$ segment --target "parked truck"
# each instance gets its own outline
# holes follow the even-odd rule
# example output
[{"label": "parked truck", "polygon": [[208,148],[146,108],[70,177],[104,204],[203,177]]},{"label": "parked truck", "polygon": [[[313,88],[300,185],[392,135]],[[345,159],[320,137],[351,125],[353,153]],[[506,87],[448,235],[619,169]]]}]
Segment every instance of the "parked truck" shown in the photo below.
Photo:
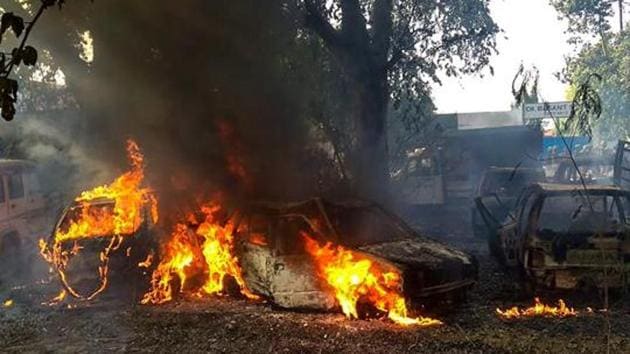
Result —
[{"label": "parked truck", "polygon": [[45,199],[41,191],[39,181],[35,171],[36,167],[33,163],[23,160],[6,160],[0,160],[0,285],[12,279],[25,275],[30,268],[30,261],[38,254],[37,240],[46,234],[50,224]]}]

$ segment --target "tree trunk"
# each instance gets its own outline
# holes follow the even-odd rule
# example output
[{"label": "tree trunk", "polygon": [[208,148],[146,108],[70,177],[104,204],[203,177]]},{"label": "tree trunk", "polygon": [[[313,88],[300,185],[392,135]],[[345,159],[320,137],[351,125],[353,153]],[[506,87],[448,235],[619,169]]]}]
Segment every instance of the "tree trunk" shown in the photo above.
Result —
[{"label": "tree trunk", "polygon": [[384,203],[388,201],[389,170],[388,165],[386,122],[387,109],[389,96],[386,76],[370,70],[362,79],[357,82],[357,86],[356,124],[358,136],[358,144],[356,154],[357,159],[353,173],[355,181],[355,190],[358,196]]}]

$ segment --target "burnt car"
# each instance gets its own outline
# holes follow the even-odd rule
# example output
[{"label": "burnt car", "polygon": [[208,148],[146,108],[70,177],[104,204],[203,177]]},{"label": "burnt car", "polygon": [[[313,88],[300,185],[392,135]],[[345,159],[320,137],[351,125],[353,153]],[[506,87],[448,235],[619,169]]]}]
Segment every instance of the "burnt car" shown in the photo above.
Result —
[{"label": "burnt car", "polygon": [[[477,190],[476,197],[481,199],[486,208],[499,220],[503,220],[508,214],[522,190],[530,184],[545,181],[545,174],[543,168],[505,167],[492,167],[487,169],[480,180]],[[471,209],[471,220],[473,233],[476,238],[483,238],[487,237],[489,231],[485,222],[480,214],[476,205],[473,205]]]},{"label": "burnt car", "polygon": [[314,263],[306,252],[301,234],[306,233],[321,242],[332,242],[379,262],[384,266],[396,268],[402,275],[404,296],[413,301],[430,297],[455,298],[461,296],[477,280],[477,261],[470,255],[418,234],[400,219],[373,203],[363,201],[331,202],[319,198],[296,203],[254,203],[239,214],[237,224],[237,253],[246,283],[251,290],[266,297],[280,307],[328,310],[335,307],[335,300],[331,292],[322,290]]},{"label": "burnt car", "polygon": [[[570,159],[565,159],[560,162],[551,180],[552,183],[567,184],[582,184],[582,180],[586,184],[598,184],[607,185],[613,183],[614,169],[614,163],[611,158],[607,158],[600,156],[583,156],[575,159],[575,163]],[[579,167],[579,172],[576,170],[575,165]]]},{"label": "burnt car", "polygon": [[508,217],[500,224],[480,202],[483,215],[496,230],[489,238],[490,251],[500,263],[524,275],[528,285],[536,287],[541,286],[549,288],[568,289],[582,287],[621,287],[626,285],[630,256],[630,192],[614,186],[589,185],[585,188],[570,184],[550,184],[538,183],[525,189]]},{"label": "burnt car", "polygon": [[[143,289],[136,289],[149,281],[145,280],[150,271],[150,262],[146,262],[148,267],[138,267],[140,263],[152,258],[158,248],[154,235],[155,231],[150,209],[146,206],[140,206],[139,225],[133,225],[133,230],[121,232],[118,243],[111,229],[104,226],[99,228],[99,223],[93,223],[87,231],[89,235],[77,234],[77,238],[64,240],[59,243],[59,250],[69,255],[67,262],[60,267],[57,259],[52,262],[56,267],[61,284],[70,295],[79,298],[86,299],[100,292],[109,284],[115,283],[120,291],[132,290],[134,298]],[[55,237],[58,232],[67,232],[73,223],[88,216],[96,220],[103,220],[113,217],[116,205],[115,200],[106,198],[99,198],[86,202],[80,202],[74,201],[62,211],[54,228],[47,241],[46,248],[49,257],[54,257],[55,245]],[[104,284],[101,270],[103,266],[107,267],[107,279]],[[104,251],[107,259],[102,257]]]}]

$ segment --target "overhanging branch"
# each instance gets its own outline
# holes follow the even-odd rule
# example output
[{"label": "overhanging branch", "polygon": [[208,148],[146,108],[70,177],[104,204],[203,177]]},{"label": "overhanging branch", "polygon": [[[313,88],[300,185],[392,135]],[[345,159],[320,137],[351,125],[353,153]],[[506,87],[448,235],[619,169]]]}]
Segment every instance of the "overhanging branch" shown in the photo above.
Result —
[{"label": "overhanging branch", "polygon": [[306,26],[318,34],[329,48],[336,49],[341,46],[341,37],[339,32],[333,28],[333,27],[323,15],[318,7],[313,0],[305,0],[304,2],[306,10],[305,22]]}]

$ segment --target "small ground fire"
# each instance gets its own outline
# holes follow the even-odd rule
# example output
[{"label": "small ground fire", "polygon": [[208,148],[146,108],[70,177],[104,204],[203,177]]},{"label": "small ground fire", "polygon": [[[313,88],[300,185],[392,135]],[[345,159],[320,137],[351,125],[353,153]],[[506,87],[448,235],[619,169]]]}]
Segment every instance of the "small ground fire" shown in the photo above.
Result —
[{"label": "small ground fire", "polygon": [[575,316],[579,313],[573,308],[567,306],[564,300],[560,299],[558,301],[558,306],[554,306],[543,304],[537,296],[534,300],[534,305],[530,307],[526,308],[513,307],[508,309],[502,310],[497,307],[496,312],[500,317],[507,319],[514,319],[532,317],[556,317],[561,318],[566,317]]}]

